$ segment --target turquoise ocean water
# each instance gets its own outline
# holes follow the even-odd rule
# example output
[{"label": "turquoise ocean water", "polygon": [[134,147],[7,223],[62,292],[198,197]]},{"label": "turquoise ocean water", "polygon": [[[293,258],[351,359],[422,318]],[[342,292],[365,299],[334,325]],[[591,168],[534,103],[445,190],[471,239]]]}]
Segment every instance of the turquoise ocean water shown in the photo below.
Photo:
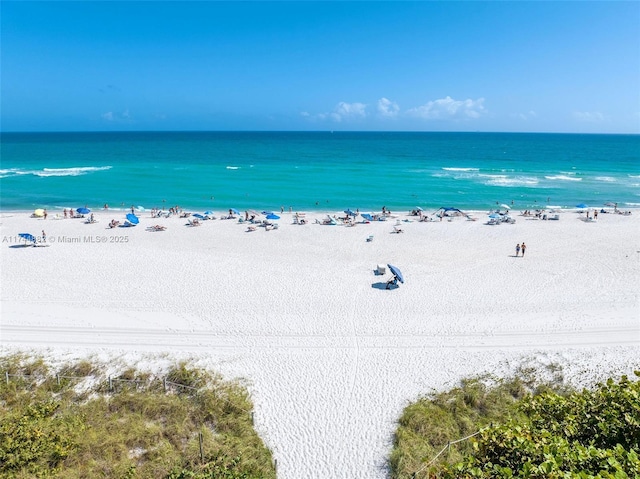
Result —
[{"label": "turquoise ocean water", "polygon": [[640,135],[525,134],[509,133],[286,132],[112,132],[108,133],[1,133],[0,210],[55,209],[84,206],[99,208],[107,202],[111,208],[181,206],[185,209],[224,212],[230,208],[279,210],[281,206],[298,211],[359,209],[363,211],[379,211],[383,205],[392,210],[408,210],[419,206],[428,211],[443,206],[483,211],[502,203],[521,209],[549,206],[574,207],[581,202],[596,207],[615,201],[622,208],[640,207]]}]

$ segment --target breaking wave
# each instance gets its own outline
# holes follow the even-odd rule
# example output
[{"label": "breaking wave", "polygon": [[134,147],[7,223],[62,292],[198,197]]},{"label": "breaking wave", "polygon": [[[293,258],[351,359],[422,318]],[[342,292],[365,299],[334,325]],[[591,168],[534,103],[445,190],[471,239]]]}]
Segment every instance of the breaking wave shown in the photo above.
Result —
[{"label": "breaking wave", "polygon": [[15,176],[30,175],[41,177],[53,177],[76,176],[80,176],[99,171],[103,171],[111,169],[111,166],[103,166],[99,167],[83,167],[61,168],[44,168],[40,170],[12,169],[6,169],[0,170],[0,178],[3,178]]}]

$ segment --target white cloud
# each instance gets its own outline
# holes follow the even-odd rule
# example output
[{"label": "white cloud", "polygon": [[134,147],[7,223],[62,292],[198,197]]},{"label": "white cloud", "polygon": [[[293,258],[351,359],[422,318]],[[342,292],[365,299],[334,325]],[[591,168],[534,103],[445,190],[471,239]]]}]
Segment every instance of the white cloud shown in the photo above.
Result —
[{"label": "white cloud", "polygon": [[596,123],[607,121],[607,118],[602,113],[598,112],[574,112],[573,117],[575,120],[583,122]]},{"label": "white cloud", "polygon": [[469,99],[465,100],[455,100],[448,96],[434,101],[429,101],[427,104],[408,110],[407,114],[425,119],[476,119],[486,113],[484,106],[484,98],[480,98],[476,100]]},{"label": "white cloud", "polygon": [[386,118],[393,118],[397,117],[400,109],[397,103],[383,97],[383,98],[379,99],[377,105],[377,109],[379,116]]},{"label": "white cloud", "polygon": [[366,117],[366,104],[355,102],[357,103],[352,103],[340,102],[331,114],[331,118],[335,121],[339,122],[344,119],[355,118],[362,118]]},{"label": "white cloud", "polygon": [[313,115],[305,111],[301,112],[300,115],[310,120],[318,120],[322,121],[329,120],[340,123],[345,120],[365,118],[367,115],[366,109],[367,105],[362,103],[357,102],[353,103],[339,102],[336,106],[333,111]]},{"label": "white cloud", "polygon": [[101,118],[106,121],[111,122],[115,122],[119,121],[126,122],[131,122],[133,119],[130,113],[129,109],[125,109],[123,112],[119,113],[111,111],[101,114]]}]

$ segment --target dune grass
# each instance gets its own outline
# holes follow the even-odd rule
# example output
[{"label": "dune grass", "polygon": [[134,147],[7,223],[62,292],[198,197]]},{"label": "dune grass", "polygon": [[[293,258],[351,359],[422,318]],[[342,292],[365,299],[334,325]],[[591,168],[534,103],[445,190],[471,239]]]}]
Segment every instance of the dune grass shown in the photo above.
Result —
[{"label": "dune grass", "polygon": [[[617,382],[610,379],[606,384],[600,384],[593,390],[576,391],[564,385],[559,374],[555,381],[538,383],[531,371],[521,371],[522,375],[507,379],[482,377],[464,380],[458,388],[424,397],[406,407],[399,421],[390,460],[391,477],[395,479],[440,478],[606,478],[625,479],[640,476],[640,380],[632,381],[624,376]],[[470,436],[469,440],[455,441]]]},{"label": "dune grass", "polygon": [[[174,366],[165,375],[170,385],[148,373],[141,373],[130,367],[109,382],[101,366],[82,361],[52,371],[42,359],[21,355],[0,358],[0,369],[3,375],[0,385],[0,477],[5,478],[141,478],[201,479],[226,478],[276,478],[271,454],[254,430],[252,422],[252,405],[246,389],[239,384],[181,363]],[[88,375],[84,380],[71,377]],[[5,373],[12,375],[7,383]]]}]

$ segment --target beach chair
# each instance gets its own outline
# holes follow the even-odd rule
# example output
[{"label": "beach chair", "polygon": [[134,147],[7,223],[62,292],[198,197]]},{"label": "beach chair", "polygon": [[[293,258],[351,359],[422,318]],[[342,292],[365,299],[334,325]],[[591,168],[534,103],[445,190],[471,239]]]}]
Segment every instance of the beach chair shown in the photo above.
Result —
[{"label": "beach chair", "polygon": [[402,233],[405,231],[401,228],[397,226],[394,226],[393,231],[393,233],[398,233],[396,234]]},{"label": "beach chair", "polygon": [[374,236],[373,235],[369,235],[366,239],[367,242],[372,242],[374,238]]}]

